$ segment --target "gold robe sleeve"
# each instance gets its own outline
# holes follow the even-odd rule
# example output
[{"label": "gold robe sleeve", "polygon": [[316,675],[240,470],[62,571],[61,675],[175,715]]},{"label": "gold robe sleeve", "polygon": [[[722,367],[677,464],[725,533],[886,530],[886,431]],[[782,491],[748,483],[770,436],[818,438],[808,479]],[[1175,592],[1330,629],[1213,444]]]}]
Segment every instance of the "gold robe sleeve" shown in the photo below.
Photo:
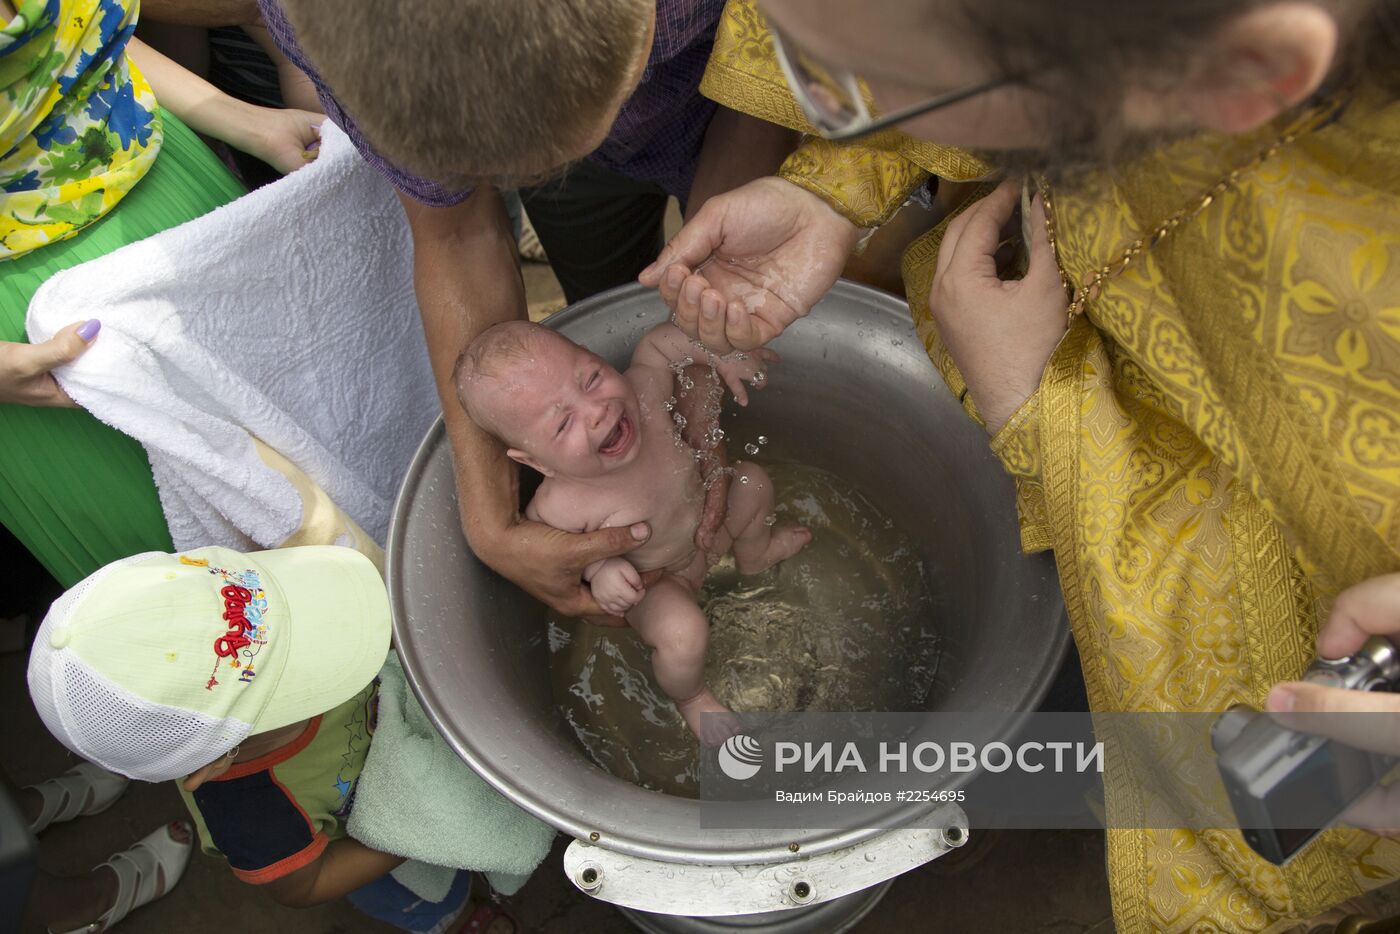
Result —
[{"label": "gold robe sleeve", "polygon": [[856,143],[837,143],[814,137],[806,140],[784,161],[778,173],[780,177],[816,195],[857,226],[863,228],[876,227],[887,222],[916,188],[925,182],[929,174],[894,151]]},{"label": "gold robe sleeve", "polygon": [[1042,479],[1039,437],[1039,407],[1040,393],[1038,389],[1021,406],[991,440],[991,448],[1014,479],[1017,492],[1017,507],[1021,530],[1021,544],[1023,551],[1030,553],[1053,548],[1053,541],[1049,525]]},{"label": "gold robe sleeve", "polygon": [[[887,131],[854,142],[839,143],[810,136],[782,165],[778,175],[817,195],[858,226],[871,227],[884,223],[930,174],[958,181],[987,177],[989,170],[985,163],[960,150],[921,142],[896,131]],[[713,52],[701,85],[702,93],[728,108],[808,134],[814,130],[793,98],[776,59],[766,23],[751,0],[729,0],[721,19]]]}]

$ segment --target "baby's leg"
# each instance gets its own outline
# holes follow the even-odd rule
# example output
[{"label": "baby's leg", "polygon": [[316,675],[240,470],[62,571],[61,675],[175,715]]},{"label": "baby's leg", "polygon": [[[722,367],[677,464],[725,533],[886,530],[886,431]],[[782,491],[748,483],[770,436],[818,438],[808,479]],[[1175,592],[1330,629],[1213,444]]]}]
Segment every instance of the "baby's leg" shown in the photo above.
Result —
[{"label": "baby's leg", "polygon": [[796,523],[783,523],[769,526],[766,521],[773,511],[775,495],[771,480],[762,466],[746,462],[738,464],[738,473],[731,484],[724,527],[733,538],[732,549],[740,574],[758,573],[801,551],[811,540],[812,534],[809,529]]},{"label": "baby's leg", "polygon": [[692,590],[673,575],[666,574],[649,587],[642,601],[626,615],[626,619],[653,650],[653,667],[659,685],[674,701],[693,733],[706,745],[718,745],[739,729],[732,717],[701,716],[705,714],[728,714],[729,710],[721,704],[704,682],[704,667],[708,636],[708,624]]}]

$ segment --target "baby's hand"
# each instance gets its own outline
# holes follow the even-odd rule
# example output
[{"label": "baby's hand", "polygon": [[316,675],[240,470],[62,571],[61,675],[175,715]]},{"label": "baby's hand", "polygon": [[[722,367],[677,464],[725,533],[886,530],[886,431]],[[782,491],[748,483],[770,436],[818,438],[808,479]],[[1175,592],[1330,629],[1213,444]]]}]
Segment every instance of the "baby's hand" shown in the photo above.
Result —
[{"label": "baby's hand", "polygon": [[715,362],[717,370],[738,403],[742,406],[746,406],[748,401],[747,389],[745,383],[751,384],[755,390],[765,387],[767,378],[766,366],[780,361],[780,356],[774,351],[763,347],[743,353],[737,352],[716,358]]},{"label": "baby's hand", "polygon": [[589,579],[590,588],[595,599],[606,613],[620,617],[640,602],[645,593],[640,573],[629,561],[619,558],[612,558],[603,562]]}]

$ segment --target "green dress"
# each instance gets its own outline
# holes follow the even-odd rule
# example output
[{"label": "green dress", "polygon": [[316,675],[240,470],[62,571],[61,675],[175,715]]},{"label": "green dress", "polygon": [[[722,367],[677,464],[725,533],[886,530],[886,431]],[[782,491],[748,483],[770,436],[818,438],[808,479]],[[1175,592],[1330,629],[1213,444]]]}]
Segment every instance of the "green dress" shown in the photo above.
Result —
[{"label": "green dress", "polygon": [[[33,293],[51,275],[197,217],[243,194],[243,188],[194,134],[167,111],[156,109],[144,81],[124,53],[135,19],[135,6],[111,0],[27,0],[0,34],[0,272],[0,341],[25,341],[24,316]],[[144,449],[84,411],[0,404],[0,520],[66,588],[116,558],[151,550],[173,550]]]}]

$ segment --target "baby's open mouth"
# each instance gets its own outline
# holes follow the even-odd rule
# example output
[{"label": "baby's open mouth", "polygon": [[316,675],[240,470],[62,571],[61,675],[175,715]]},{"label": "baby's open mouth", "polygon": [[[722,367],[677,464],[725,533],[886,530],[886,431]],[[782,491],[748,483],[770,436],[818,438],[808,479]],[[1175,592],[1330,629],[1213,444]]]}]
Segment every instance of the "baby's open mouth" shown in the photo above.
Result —
[{"label": "baby's open mouth", "polygon": [[605,439],[599,449],[599,453],[606,456],[612,456],[620,453],[626,449],[632,439],[633,433],[630,420],[625,414],[620,416],[614,428]]}]

